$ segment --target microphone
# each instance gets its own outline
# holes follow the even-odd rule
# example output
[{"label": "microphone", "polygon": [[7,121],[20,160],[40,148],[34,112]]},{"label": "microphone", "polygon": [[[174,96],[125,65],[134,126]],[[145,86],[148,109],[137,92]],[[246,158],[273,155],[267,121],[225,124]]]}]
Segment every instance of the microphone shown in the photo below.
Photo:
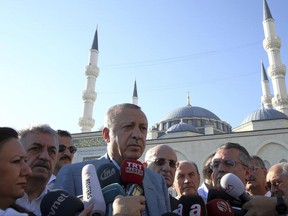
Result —
[{"label": "microphone", "polygon": [[178,215],[185,216],[207,216],[207,212],[206,207],[204,201],[201,196],[196,195],[182,195],[179,200],[178,211]]},{"label": "microphone", "polygon": [[98,177],[101,187],[102,188],[103,188],[108,185],[115,183],[119,183],[120,185],[120,175],[119,171],[115,166],[113,163],[107,163],[102,165],[97,169],[97,173]]},{"label": "microphone", "polygon": [[118,183],[114,183],[109,185],[108,185],[102,189],[102,191],[106,205],[106,216],[112,216],[112,214],[113,210],[112,205],[117,195],[121,195],[126,196],[126,194],[122,186],[121,187]]},{"label": "microphone", "polygon": [[220,199],[215,199],[210,201],[206,204],[206,206],[208,215],[211,216],[234,216],[234,211],[232,209],[231,205],[226,200]]},{"label": "microphone", "polygon": [[72,195],[71,195],[65,191],[61,190],[53,190],[49,192],[43,197],[43,198],[40,205],[40,209],[42,216],[53,216],[74,215],[84,210],[84,206],[81,200],[76,197]]},{"label": "microphone", "polygon": [[223,188],[225,192],[231,196],[236,199],[240,199],[244,203],[252,199],[245,191],[245,187],[242,181],[236,175],[231,173],[227,173],[221,178],[220,183],[221,187]]},{"label": "microphone", "polygon": [[122,183],[126,186],[126,194],[129,196],[139,196],[143,194],[142,184],[144,177],[144,168],[143,164],[139,161],[130,159],[126,159],[122,162],[121,167],[121,179]]},{"label": "microphone", "polygon": [[82,169],[82,183],[83,197],[84,207],[87,208],[87,206],[92,202],[94,206],[92,211],[92,215],[99,216],[105,216],[104,215],[106,211],[106,206],[102,192],[101,188],[100,183],[96,174],[96,170],[94,165],[92,164],[86,164]]},{"label": "microphone", "polygon": [[208,192],[207,204],[212,201],[216,199],[220,199],[228,202],[231,206],[233,210],[234,214],[234,216],[243,216],[248,211],[241,209],[241,208],[243,204],[241,201],[235,199],[231,196],[226,193],[226,192],[222,190],[218,190],[213,188],[210,188]]},{"label": "microphone", "polygon": [[114,200],[117,195],[121,195],[126,196],[126,194],[123,188],[120,184],[120,175],[119,171],[115,166],[115,165],[111,163],[107,163],[102,165],[97,169],[97,173],[102,190],[102,193],[105,201],[106,207],[106,216],[111,216],[113,211],[112,206]]}]

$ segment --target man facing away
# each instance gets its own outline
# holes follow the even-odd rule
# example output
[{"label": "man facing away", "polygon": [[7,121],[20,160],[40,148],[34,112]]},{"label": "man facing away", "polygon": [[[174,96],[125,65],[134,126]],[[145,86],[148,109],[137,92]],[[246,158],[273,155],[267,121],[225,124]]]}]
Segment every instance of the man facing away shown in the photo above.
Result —
[{"label": "man facing away", "polygon": [[[167,187],[168,188],[172,186],[174,180],[176,169],[177,156],[174,150],[174,149],[169,146],[164,144],[161,144],[147,150],[147,151],[145,155],[145,162],[143,162],[143,165],[149,169],[150,169],[158,173],[162,174],[165,179]],[[178,208],[178,200],[171,195],[169,194],[170,203],[171,209],[172,211]]]},{"label": "man facing away", "polygon": [[20,140],[27,152],[27,164],[32,169],[32,173],[27,179],[27,185],[25,189],[25,193],[23,197],[16,200],[17,204],[33,212],[37,216],[41,215],[40,208],[40,204],[44,196],[48,191],[46,186],[54,170],[55,165],[58,151],[59,145],[58,137],[56,131],[47,125],[39,125],[37,126],[33,126],[20,132]]},{"label": "man facing away", "polygon": [[[87,164],[91,163],[98,169],[102,164],[112,163],[119,169],[123,160],[128,159],[138,160],[144,152],[146,145],[146,139],[148,123],[146,116],[139,106],[126,103],[113,106],[107,111],[104,122],[104,127],[102,131],[102,136],[107,144],[107,153],[98,160],[94,160],[86,162],[77,163],[65,166],[63,166],[57,176],[54,188],[57,189],[64,189],[69,193],[76,196],[82,194],[82,183],[81,172],[83,167]],[[144,196],[133,197],[133,202],[138,201],[138,205],[125,205],[127,215],[131,212],[141,212],[145,215],[153,216],[157,216],[170,211],[170,205],[168,197],[167,187],[164,178],[160,175],[146,168],[143,182]],[[122,201],[125,200],[131,200],[131,197],[122,197]],[[124,211],[122,215],[126,215]]]}]

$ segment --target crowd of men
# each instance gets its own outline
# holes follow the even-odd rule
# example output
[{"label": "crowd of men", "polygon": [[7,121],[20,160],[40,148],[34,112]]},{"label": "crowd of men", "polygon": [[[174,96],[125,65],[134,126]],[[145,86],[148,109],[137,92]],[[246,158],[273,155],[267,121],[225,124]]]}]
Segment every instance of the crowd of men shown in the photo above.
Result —
[{"label": "crowd of men", "polygon": [[[222,191],[221,180],[226,173],[231,173],[238,177],[246,189],[246,193],[253,197],[250,201],[246,200],[241,207],[246,210],[245,216],[256,215],[266,216],[264,215],[286,214],[288,202],[288,163],[279,163],[267,169],[262,159],[255,155],[251,156],[241,144],[228,142],[218,147],[213,154],[209,155],[205,161],[201,175],[198,169],[197,161],[189,160],[178,161],[176,153],[169,145],[161,144],[147,150],[143,163],[145,174],[140,186],[143,191],[137,196],[126,196],[120,193],[107,208],[111,210],[111,215],[138,215],[159,216],[168,212],[178,212],[179,202],[182,196],[200,196],[205,203],[209,202],[209,190],[213,189]],[[81,171],[86,164],[93,164],[96,171],[105,166],[113,166],[119,175],[115,175],[115,183],[121,183],[121,163],[127,159],[132,160],[139,160],[145,150],[148,122],[145,113],[135,104],[119,104],[110,108],[106,113],[102,135],[107,145],[107,153],[99,159],[71,164],[74,155],[77,149],[73,144],[72,136],[68,131],[60,130],[56,131],[47,125],[40,125],[20,131],[20,140],[27,153],[27,164],[32,172],[27,178],[27,183],[24,196],[16,200],[16,204],[25,208],[37,215],[41,215],[40,205],[44,196],[54,189],[59,189],[65,191],[74,196],[81,196],[83,193]],[[91,205],[81,212],[81,216],[90,215],[94,206]],[[175,190],[177,195],[173,196],[169,193],[169,189]]]}]

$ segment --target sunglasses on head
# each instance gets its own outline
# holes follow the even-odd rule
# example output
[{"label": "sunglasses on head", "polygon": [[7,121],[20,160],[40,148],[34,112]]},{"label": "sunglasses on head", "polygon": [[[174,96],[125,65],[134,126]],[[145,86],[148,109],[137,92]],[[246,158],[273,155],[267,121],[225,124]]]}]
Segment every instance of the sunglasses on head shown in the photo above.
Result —
[{"label": "sunglasses on head", "polygon": [[77,151],[77,148],[74,146],[67,147],[64,145],[59,145],[59,151],[60,153],[66,151],[64,150],[69,149],[70,153],[73,154]]},{"label": "sunglasses on head", "polygon": [[157,158],[153,161],[150,162],[154,162],[157,166],[164,166],[166,163],[167,160],[169,162],[169,166],[172,168],[175,168],[176,166],[176,161],[172,160],[168,160],[163,158]]}]

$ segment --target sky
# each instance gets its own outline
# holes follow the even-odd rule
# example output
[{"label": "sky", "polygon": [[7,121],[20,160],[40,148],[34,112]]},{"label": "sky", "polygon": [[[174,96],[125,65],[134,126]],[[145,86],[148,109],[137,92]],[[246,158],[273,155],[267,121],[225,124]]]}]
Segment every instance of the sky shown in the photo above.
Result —
[{"label": "sky", "polygon": [[[246,116],[261,108],[261,59],[268,68],[268,58],[262,44],[264,38],[263,25],[263,0],[141,0],[60,0],[39,1],[33,0],[2,0],[0,4],[0,74],[1,78],[0,93],[1,100],[0,113],[0,126],[8,126],[19,130],[32,124],[49,124],[52,128],[67,130],[73,133],[79,133],[78,119],[83,116],[83,108],[82,93],[86,87],[85,67],[88,63],[89,52],[97,25],[99,50],[98,66],[100,70],[96,83],[97,98],[94,107],[93,115],[95,125],[92,131],[98,130],[103,124],[104,115],[108,108],[117,103],[131,102],[134,80],[137,79],[138,103],[147,115],[150,127],[160,121],[163,116],[175,109],[187,105],[187,92],[190,96],[191,105],[208,109],[234,128],[239,125]],[[282,63],[288,67],[288,0],[267,0],[275,22],[276,32],[282,41],[281,54]]]}]

